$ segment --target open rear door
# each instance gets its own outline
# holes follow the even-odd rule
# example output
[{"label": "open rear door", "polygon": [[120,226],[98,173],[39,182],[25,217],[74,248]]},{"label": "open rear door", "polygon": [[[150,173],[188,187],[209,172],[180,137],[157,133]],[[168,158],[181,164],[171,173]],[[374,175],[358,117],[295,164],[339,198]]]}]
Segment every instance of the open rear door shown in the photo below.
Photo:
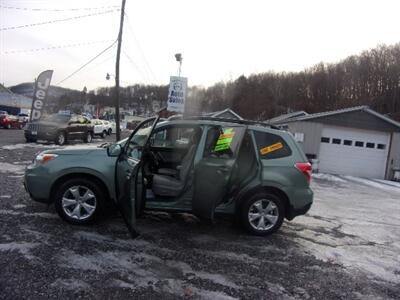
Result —
[{"label": "open rear door", "polygon": [[142,193],[136,195],[137,191],[136,185],[141,181],[143,174],[141,174],[143,161],[144,157],[143,152],[146,151],[148,141],[159,119],[159,117],[154,117],[146,120],[139,124],[128,139],[122,152],[117,161],[116,168],[116,180],[117,198],[116,203],[122,214],[132,236],[135,237],[139,234],[136,228],[136,211],[141,204]]},{"label": "open rear door", "polygon": [[231,126],[216,126],[209,129],[207,135],[203,158],[199,161],[195,167],[194,178],[194,194],[192,202],[192,209],[195,215],[201,218],[211,220],[213,219],[215,209],[223,200],[226,194],[229,190],[232,173],[235,167],[237,156],[246,130],[246,126],[240,125],[233,125]]}]

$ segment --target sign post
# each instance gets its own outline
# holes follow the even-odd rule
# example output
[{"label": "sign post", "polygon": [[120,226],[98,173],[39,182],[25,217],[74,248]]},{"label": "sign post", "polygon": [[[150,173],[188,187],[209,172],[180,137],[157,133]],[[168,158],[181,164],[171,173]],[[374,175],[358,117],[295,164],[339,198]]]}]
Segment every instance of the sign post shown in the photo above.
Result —
[{"label": "sign post", "polygon": [[176,112],[184,114],[185,110],[185,103],[187,87],[187,78],[183,77],[171,76],[170,78],[170,82],[168,95],[167,106],[167,110],[171,112]]},{"label": "sign post", "polygon": [[42,115],[42,111],[46,101],[48,93],[48,89],[50,85],[51,77],[52,79],[53,70],[48,70],[41,73],[40,74],[37,79],[35,83],[31,112],[30,119],[30,121],[40,120],[40,119]]}]

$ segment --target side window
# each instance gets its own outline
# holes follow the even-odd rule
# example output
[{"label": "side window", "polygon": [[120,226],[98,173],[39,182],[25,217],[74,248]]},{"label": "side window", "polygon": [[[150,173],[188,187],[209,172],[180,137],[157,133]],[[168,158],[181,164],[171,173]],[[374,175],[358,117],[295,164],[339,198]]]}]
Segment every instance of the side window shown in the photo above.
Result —
[{"label": "side window", "polygon": [[208,158],[206,157],[227,158],[225,159],[233,158],[234,154],[237,152],[240,145],[241,139],[242,134],[238,131],[243,129],[240,127],[230,127],[216,126],[208,129],[204,153],[203,157]]},{"label": "side window", "polygon": [[293,153],[290,148],[284,140],[284,139],[277,135],[269,133],[264,132],[254,131],[254,135],[256,140],[257,148],[259,154],[262,159],[273,159],[285,157],[289,156]]},{"label": "side window", "polygon": [[125,150],[128,157],[131,158],[138,160],[141,158],[142,149],[151,131],[154,120],[152,119],[142,125],[140,129],[136,132],[134,136],[132,136],[126,145],[126,149]]},{"label": "side window", "polygon": [[183,148],[188,146],[190,142],[190,137],[194,135],[198,131],[199,127],[167,127],[160,130],[156,131],[153,135],[151,139],[151,145],[154,147],[169,147],[167,148],[183,147]]}]

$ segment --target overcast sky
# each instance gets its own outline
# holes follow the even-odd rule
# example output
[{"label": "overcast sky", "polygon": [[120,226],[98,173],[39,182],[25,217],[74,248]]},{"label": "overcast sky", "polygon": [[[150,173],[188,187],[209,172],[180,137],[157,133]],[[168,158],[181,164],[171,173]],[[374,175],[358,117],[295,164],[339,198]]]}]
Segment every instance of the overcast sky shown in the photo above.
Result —
[{"label": "overcast sky", "polygon": [[[170,75],[176,75],[178,66],[173,55],[180,51],[183,55],[182,75],[188,77],[189,85],[210,85],[216,82],[234,79],[240,75],[268,71],[300,71],[319,62],[336,62],[352,54],[356,54],[382,43],[393,44],[400,41],[399,33],[400,23],[400,1],[342,1],[258,0],[168,0],[149,0],[143,1],[127,0],[123,47],[121,59],[121,75],[122,85],[138,83],[159,84],[168,84]],[[52,84],[56,84],[111,44],[117,37],[119,22],[118,8],[120,0],[0,0],[0,60],[0,82],[8,86],[33,80],[42,70],[54,69]],[[85,85],[89,89],[114,84],[113,79],[107,82],[105,73],[115,74],[115,62],[116,46],[106,52],[76,75],[63,82],[61,86],[82,90]],[[50,21],[103,12],[107,13],[94,16],[36,26],[4,30],[9,27]],[[30,52],[14,52],[17,51],[81,44],[85,45]],[[63,12],[13,9],[5,7],[52,10],[59,9]],[[82,10],[68,11],[77,8]],[[90,10],[85,8],[100,8]]]}]

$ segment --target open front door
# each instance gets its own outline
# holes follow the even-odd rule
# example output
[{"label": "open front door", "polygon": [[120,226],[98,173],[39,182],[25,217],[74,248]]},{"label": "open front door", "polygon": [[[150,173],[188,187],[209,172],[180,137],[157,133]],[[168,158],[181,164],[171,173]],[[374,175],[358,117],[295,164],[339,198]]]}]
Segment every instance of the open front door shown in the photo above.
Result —
[{"label": "open front door", "polygon": [[194,194],[192,202],[192,209],[195,215],[200,218],[212,220],[214,216],[215,209],[223,200],[230,188],[230,183],[233,171],[236,165],[236,159],[246,130],[246,126],[236,125],[231,126],[216,126],[208,129],[203,158],[199,161],[195,167],[194,178]]},{"label": "open front door", "polygon": [[143,159],[146,156],[142,154],[146,149],[149,138],[159,118],[160,117],[154,117],[144,121],[138,125],[129,138],[117,161],[116,168],[117,205],[120,210],[132,236],[135,237],[139,234],[136,228],[136,211],[142,204],[142,193],[135,194],[137,190],[136,185],[142,183],[137,181],[143,177],[142,171]]}]

